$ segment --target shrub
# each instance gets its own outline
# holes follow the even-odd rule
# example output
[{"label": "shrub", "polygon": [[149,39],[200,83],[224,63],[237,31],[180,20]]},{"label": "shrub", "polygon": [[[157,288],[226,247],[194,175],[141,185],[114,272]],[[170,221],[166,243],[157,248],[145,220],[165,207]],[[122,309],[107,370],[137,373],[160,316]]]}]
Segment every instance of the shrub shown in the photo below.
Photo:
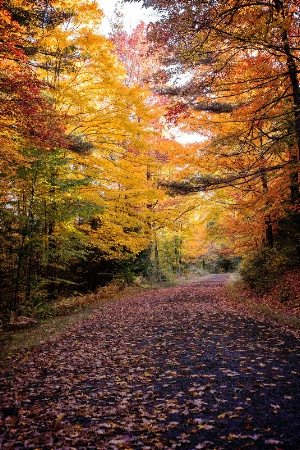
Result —
[{"label": "shrub", "polygon": [[278,281],[289,264],[289,260],[288,256],[274,248],[264,248],[257,251],[249,257],[244,259],[242,262],[240,270],[242,278],[250,287],[256,291],[265,291],[273,287]]}]

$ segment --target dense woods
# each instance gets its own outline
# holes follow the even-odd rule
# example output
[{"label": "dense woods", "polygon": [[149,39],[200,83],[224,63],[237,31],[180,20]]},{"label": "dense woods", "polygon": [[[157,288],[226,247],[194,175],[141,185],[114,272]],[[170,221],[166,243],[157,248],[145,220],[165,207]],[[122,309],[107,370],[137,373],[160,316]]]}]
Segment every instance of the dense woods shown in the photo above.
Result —
[{"label": "dense woods", "polygon": [[[126,32],[122,23],[122,14],[118,10],[109,38],[101,33],[102,11],[94,1],[0,0],[0,109],[0,245],[1,321],[7,321],[16,314],[46,315],[52,302],[57,298],[90,291],[113,280],[132,282],[137,275],[163,281],[189,270],[233,270],[242,258],[241,270],[245,280],[256,289],[272,287],[280,274],[298,272],[300,255],[299,184],[300,122],[299,56],[300,6],[296,0],[234,1],[188,1],[146,0],[143,4],[158,11],[158,21],[149,25],[141,24],[131,33]],[[178,137],[181,133],[186,137],[197,135],[196,142],[182,144]]]},{"label": "dense woods", "polygon": [[[148,38],[160,56],[167,82],[156,86],[156,91],[170,97],[169,118],[187,132],[201,132],[206,138],[203,144],[195,146],[190,159],[186,162],[183,173],[164,184],[175,193],[208,192],[219,190],[211,198],[226,206],[214,214],[213,227],[218,235],[228,236],[230,248],[244,257],[243,276],[254,288],[266,287],[288,268],[293,269],[299,264],[299,139],[300,135],[299,40],[299,2],[271,0],[261,2],[240,0],[228,1],[187,1],[177,2],[144,0],[144,5],[155,9],[159,14],[159,21],[148,28]],[[176,76],[179,81],[170,83]]]}]

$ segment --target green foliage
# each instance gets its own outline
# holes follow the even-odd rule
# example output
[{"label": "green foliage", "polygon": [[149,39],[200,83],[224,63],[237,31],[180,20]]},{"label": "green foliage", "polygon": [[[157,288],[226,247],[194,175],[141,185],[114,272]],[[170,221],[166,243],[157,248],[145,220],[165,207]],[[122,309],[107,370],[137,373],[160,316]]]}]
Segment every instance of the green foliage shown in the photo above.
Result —
[{"label": "green foliage", "polygon": [[[280,219],[274,234],[274,238],[275,244],[274,248],[266,247],[262,247],[255,252],[244,258],[241,268],[241,274],[245,282],[252,288],[257,291],[266,291],[275,287],[284,277],[286,272],[297,269],[300,265],[300,248],[299,244],[300,232],[300,227],[299,214],[296,212],[287,212],[285,216]],[[281,287],[283,293],[281,294],[282,301],[290,295],[284,295],[284,288]]]},{"label": "green foliage", "polygon": [[180,276],[183,268],[184,267],[182,259],[182,237],[179,235],[169,235],[163,231],[160,233],[156,233],[155,238],[154,236],[152,247],[149,251],[149,262],[147,270],[147,277],[155,282],[160,282],[172,281],[176,276]]},{"label": "green foliage", "polygon": [[244,259],[241,266],[241,274],[244,281],[253,289],[257,291],[265,291],[271,288],[282,274],[289,263],[288,257],[276,249],[267,247],[258,250],[249,257]]},{"label": "green foliage", "polygon": [[229,255],[217,255],[219,256],[214,256],[205,260],[202,260],[203,269],[211,273],[221,273],[234,272],[238,270],[240,263],[240,258],[238,257],[233,256]]},{"label": "green foliage", "polygon": [[83,262],[87,254],[86,243],[86,236],[75,228],[79,207],[81,218],[96,213],[101,214],[101,208],[90,201],[83,201],[80,195],[82,187],[88,186],[90,182],[85,177],[77,178],[70,175],[71,159],[66,157],[63,150],[54,150],[50,153],[45,153],[35,148],[30,148],[23,151],[26,162],[18,165],[0,205],[0,251],[3,256],[0,263],[0,279],[2,287],[1,308],[5,311],[13,310],[21,312],[31,311],[35,303],[35,298],[42,297],[45,301],[56,297],[58,293],[69,292],[69,285],[73,283],[69,276],[69,268],[74,260]]}]

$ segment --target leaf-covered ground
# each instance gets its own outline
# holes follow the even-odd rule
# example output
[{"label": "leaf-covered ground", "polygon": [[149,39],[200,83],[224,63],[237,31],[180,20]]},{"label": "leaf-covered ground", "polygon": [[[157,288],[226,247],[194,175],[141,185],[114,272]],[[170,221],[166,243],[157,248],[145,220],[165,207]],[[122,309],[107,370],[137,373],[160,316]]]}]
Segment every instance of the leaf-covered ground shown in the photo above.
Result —
[{"label": "leaf-covered ground", "polygon": [[0,445],[2,449],[196,449],[298,449],[300,440],[299,360],[300,349],[299,342],[294,335],[278,330],[274,325],[248,317],[231,307],[222,287],[225,276],[220,275],[202,282],[145,293],[128,299],[106,303],[91,317],[57,338],[16,359],[12,367],[0,373],[1,416],[0,423],[1,432]]}]

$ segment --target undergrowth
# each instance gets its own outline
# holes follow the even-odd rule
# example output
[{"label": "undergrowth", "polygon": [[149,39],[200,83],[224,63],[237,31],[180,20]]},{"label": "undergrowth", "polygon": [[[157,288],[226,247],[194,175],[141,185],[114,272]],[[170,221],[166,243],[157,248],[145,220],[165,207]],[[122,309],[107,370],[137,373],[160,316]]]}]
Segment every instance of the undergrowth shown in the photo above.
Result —
[{"label": "undergrowth", "polygon": [[258,292],[251,289],[247,285],[242,279],[237,277],[229,282],[226,287],[226,291],[230,298],[246,311],[254,313],[257,317],[268,319],[275,321],[279,324],[287,326],[296,329],[300,329],[300,275],[294,272],[290,272],[283,275],[273,287],[266,292]]}]

